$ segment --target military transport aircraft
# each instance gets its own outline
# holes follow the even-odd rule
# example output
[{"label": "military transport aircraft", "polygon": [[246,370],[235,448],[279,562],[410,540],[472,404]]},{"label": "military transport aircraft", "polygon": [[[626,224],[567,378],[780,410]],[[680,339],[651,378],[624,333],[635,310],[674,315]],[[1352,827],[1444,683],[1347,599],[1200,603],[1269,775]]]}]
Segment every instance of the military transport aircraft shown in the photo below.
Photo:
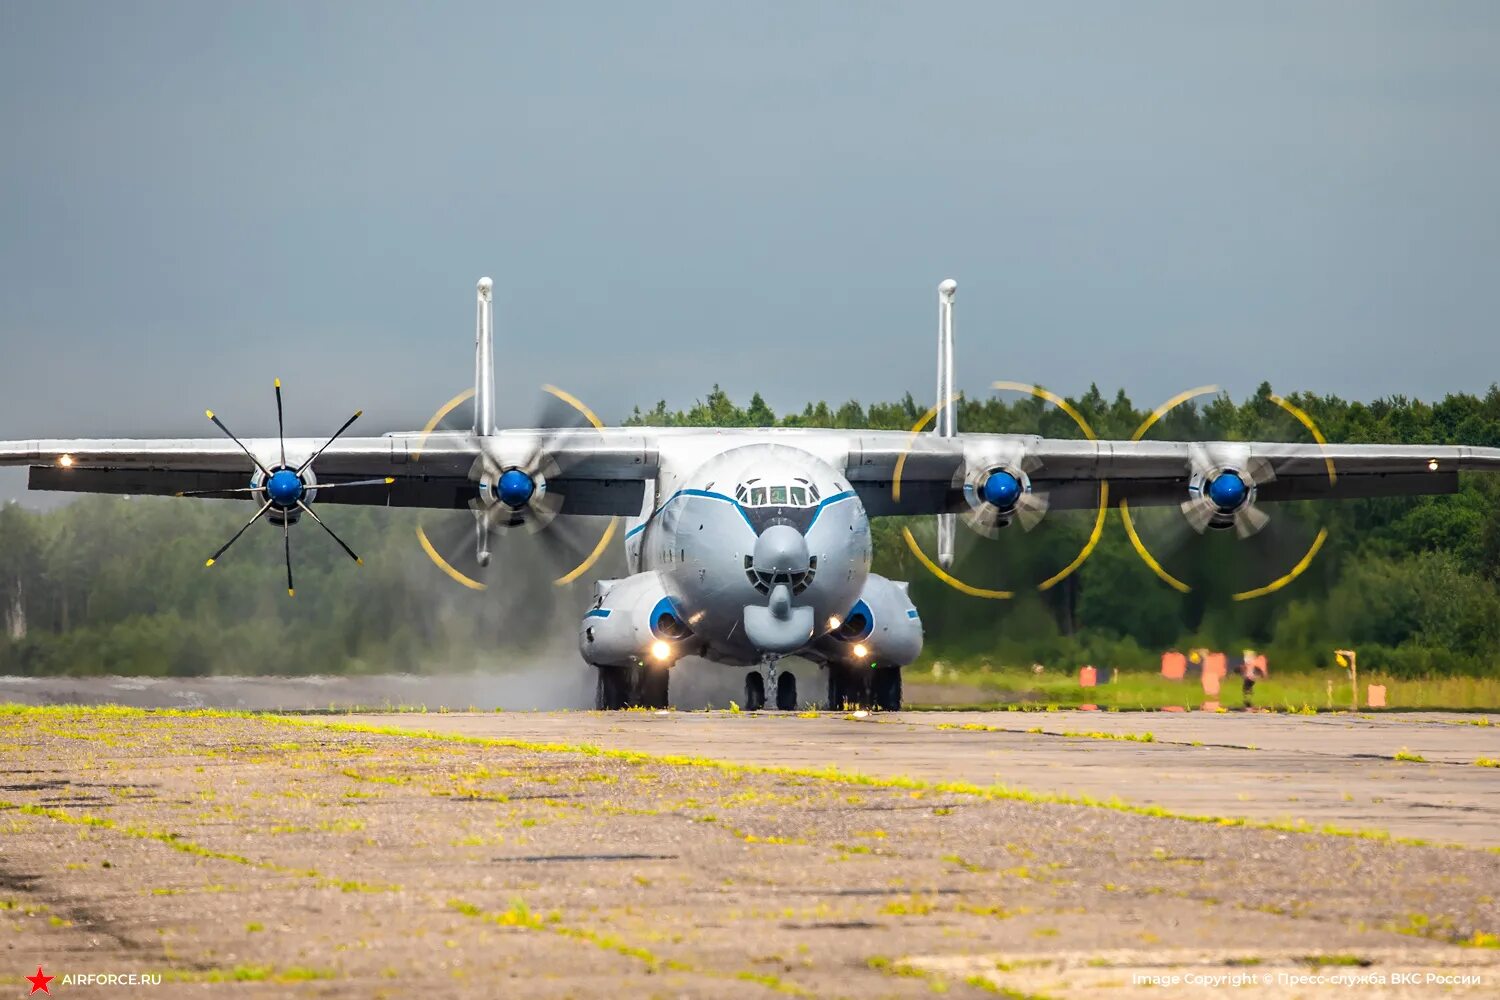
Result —
[{"label": "military transport aircraft", "polygon": [[[1098,510],[1089,545],[1055,580],[1076,569],[1098,538],[1107,506],[1118,503],[1136,548],[1167,584],[1187,589],[1150,555],[1131,527],[1130,507],[1178,505],[1192,530],[1231,529],[1246,538],[1267,523],[1264,502],[1455,492],[1460,470],[1500,470],[1500,448],[1327,444],[1294,405],[1274,400],[1311,430],[1315,443],[1167,442],[1142,439],[1145,430],[1191,392],[1157,409],[1131,440],[1098,440],[1076,409],[1047,391],[1021,386],[1065,408],[1086,434],[1082,440],[958,432],[954,383],[952,279],[939,285],[937,403],[911,432],[798,428],[607,428],[568,394],[552,390],[589,418],[589,426],[557,430],[496,428],[491,280],[478,282],[473,428],[344,437],[358,412],[330,438],[238,438],[210,411],[223,438],[154,440],[92,439],[0,442],[0,465],[30,466],[29,486],[41,490],[250,499],[255,515],[210,559],[209,565],[258,520],[283,529],[289,594],[294,592],[289,531],[306,514],[358,562],[359,558],[314,511],[315,504],[346,503],[472,511],[474,561],[488,565],[492,539],[509,530],[546,531],[556,519],[611,518],[592,554],[560,583],[579,578],[609,544],[622,517],[629,576],[596,582],[593,602],[579,624],[579,649],[598,672],[597,707],[666,706],[669,667],[691,654],[744,668],[747,708],[797,706],[795,677],[775,669],[778,658],[797,654],[827,669],[829,704],[870,703],[887,710],[901,707],[901,669],[921,651],[924,627],[904,584],[872,573],[870,517],[937,515],[938,559],[931,560],[906,536],[927,568],[980,597],[1007,597],[950,577],[958,521],[990,537],[1014,520],[1029,528],[1051,510]],[[459,581],[473,584],[422,537],[429,554]],[[281,386],[274,387],[281,425]]]}]

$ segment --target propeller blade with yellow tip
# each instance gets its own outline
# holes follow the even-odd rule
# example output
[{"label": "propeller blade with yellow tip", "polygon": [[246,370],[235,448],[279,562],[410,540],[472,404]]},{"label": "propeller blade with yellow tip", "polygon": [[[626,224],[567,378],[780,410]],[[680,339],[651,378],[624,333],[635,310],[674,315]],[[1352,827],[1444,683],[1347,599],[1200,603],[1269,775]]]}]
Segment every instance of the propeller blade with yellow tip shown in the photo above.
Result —
[{"label": "propeller blade with yellow tip", "polygon": [[298,505],[302,511],[310,516],[319,526],[323,528],[336,543],[359,565],[363,565],[362,559],[316,514],[310,506],[299,500]]},{"label": "propeller blade with yellow tip", "polygon": [[352,487],[384,485],[394,484],[395,477],[382,477],[355,481],[320,484],[310,487],[311,491],[318,492],[330,489]]},{"label": "propeller blade with yellow tip", "polygon": [[230,539],[207,560],[205,566],[210,567],[243,535],[248,528],[259,520],[272,506],[271,502],[267,501],[248,522],[239,529]]},{"label": "propeller blade with yellow tip", "polygon": [[362,410],[357,410],[343,425],[296,470],[299,476],[306,471],[321,454],[331,445],[358,419],[362,416]]},{"label": "propeller blade with yellow tip", "polygon": [[284,545],[287,576],[288,597],[295,596],[290,550],[290,519],[283,519]]},{"label": "propeller blade with yellow tip", "polygon": [[271,473],[260,461],[227,427],[215,414],[212,410],[205,410],[207,417],[245,453],[256,467],[264,476],[269,477]]},{"label": "propeller blade with yellow tip", "polygon": [[286,457],[282,390],[282,386],[278,377],[274,382],[277,409],[278,425],[278,436],[280,447],[280,462],[282,468],[286,467]]}]

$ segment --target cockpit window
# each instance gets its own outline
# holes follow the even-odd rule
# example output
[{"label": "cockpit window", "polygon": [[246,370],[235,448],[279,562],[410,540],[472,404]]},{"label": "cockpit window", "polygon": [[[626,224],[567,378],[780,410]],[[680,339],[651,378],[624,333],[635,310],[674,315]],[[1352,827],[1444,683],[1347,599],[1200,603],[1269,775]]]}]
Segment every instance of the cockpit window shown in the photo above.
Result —
[{"label": "cockpit window", "polygon": [[757,485],[764,480],[751,479],[739,485],[735,491],[736,500],[744,507],[787,507],[804,508],[816,506],[820,499],[818,489],[806,480],[799,478],[791,485]]}]

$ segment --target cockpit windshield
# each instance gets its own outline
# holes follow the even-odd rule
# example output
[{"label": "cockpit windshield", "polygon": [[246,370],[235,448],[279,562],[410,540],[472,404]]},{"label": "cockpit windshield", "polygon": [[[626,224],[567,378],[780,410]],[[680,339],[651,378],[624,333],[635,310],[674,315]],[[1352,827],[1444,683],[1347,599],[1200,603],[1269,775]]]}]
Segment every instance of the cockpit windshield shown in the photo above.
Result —
[{"label": "cockpit windshield", "polygon": [[806,479],[795,478],[788,482],[775,482],[753,477],[736,488],[736,499],[743,507],[788,507],[803,508],[817,506],[821,499],[818,488]]}]

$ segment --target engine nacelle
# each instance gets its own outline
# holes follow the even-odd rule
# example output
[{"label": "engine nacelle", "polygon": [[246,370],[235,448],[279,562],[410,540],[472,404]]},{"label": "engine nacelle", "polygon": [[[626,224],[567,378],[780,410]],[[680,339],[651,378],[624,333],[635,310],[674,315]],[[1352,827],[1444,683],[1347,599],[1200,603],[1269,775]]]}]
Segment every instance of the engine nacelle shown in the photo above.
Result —
[{"label": "engine nacelle", "polygon": [[683,655],[699,652],[702,645],[674,606],[657,572],[650,571],[617,580],[602,580],[595,583],[594,601],[580,623],[579,648],[584,659],[595,666],[621,666],[646,662],[670,664]]},{"label": "engine nacelle", "polygon": [[814,644],[817,651],[829,659],[861,666],[902,666],[915,660],[922,648],[923,632],[920,617],[908,594],[908,584],[872,574],[868,577],[859,601]]}]

